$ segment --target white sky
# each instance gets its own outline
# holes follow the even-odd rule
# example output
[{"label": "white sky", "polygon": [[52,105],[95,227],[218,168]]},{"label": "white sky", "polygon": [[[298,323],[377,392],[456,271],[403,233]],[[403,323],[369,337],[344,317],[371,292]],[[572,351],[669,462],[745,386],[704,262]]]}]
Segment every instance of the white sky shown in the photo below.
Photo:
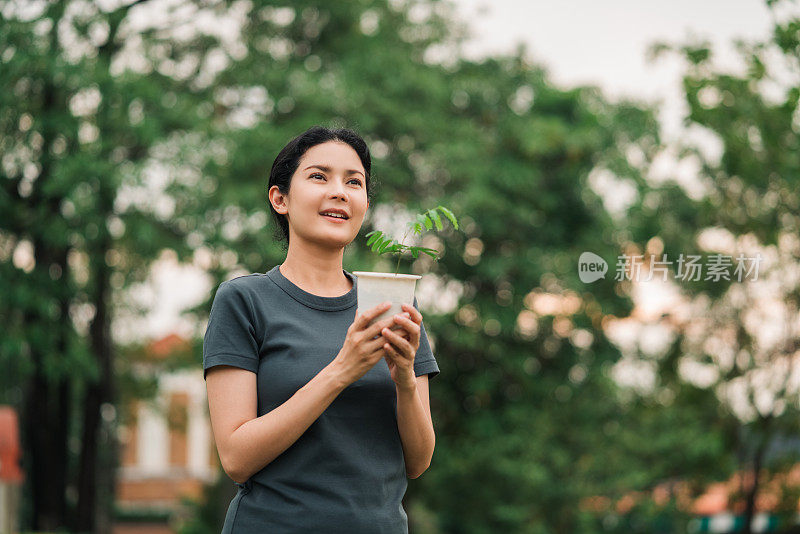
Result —
[{"label": "white sky", "polygon": [[[646,48],[654,41],[684,42],[692,35],[710,40],[719,54],[719,64],[734,69],[737,65],[731,44],[737,36],[749,40],[767,37],[772,18],[763,1],[755,0],[609,0],[599,2],[595,0],[528,1],[516,0],[456,0],[462,17],[468,21],[474,34],[465,51],[469,57],[512,52],[520,41],[526,43],[532,60],[546,67],[554,84],[561,87],[590,84],[597,85],[611,98],[626,96],[642,100],[662,102],[660,117],[667,139],[680,135],[680,122],[684,112],[680,99],[680,65],[675,59],[663,60],[653,66],[646,62]],[[179,318],[180,309],[191,304],[212,289],[197,270],[170,267],[172,260],[166,259],[166,264],[155,266],[152,289],[139,294],[144,300],[156,303],[152,314],[140,325],[125,319],[128,335],[119,332],[121,338],[145,335],[159,337],[174,331],[191,336],[190,326]]]},{"label": "white sky", "polygon": [[771,15],[763,0],[604,0],[562,0],[558,2],[538,0],[457,0],[457,4],[475,33],[468,51],[470,57],[513,51],[518,43],[525,43],[531,59],[545,66],[555,86],[598,85],[612,98],[624,96],[650,101],[664,100],[665,107],[661,119],[667,135],[675,133],[683,110],[680,104],[680,66],[677,60],[664,58],[653,64],[647,64],[646,49],[655,41],[683,43],[693,36],[711,41],[718,53],[719,63],[727,68],[737,66],[732,45],[734,38],[757,39],[768,36],[771,28]]}]

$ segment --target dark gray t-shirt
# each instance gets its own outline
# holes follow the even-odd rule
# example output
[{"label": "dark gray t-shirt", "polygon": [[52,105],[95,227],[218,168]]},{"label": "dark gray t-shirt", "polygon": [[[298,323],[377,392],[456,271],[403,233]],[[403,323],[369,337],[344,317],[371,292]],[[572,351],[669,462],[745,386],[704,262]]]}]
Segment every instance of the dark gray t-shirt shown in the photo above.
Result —
[{"label": "dark gray t-shirt", "polygon": [[[288,532],[407,533],[407,517],[401,503],[407,487],[404,457],[396,417],[396,391],[386,363],[382,358],[359,380],[349,385],[290,447],[242,485],[229,506],[223,533]],[[215,295],[203,344],[204,376],[209,368],[221,364],[236,366],[257,373],[258,416],[265,414],[286,401],[334,359],[343,345],[348,328],[355,319],[357,304],[357,277],[343,270],[354,285],[348,293],[335,297],[322,297],[306,292],[284,277],[277,266],[268,272],[246,275],[221,283]],[[429,374],[429,381],[439,373],[423,324],[419,348],[415,356],[415,375]]]}]

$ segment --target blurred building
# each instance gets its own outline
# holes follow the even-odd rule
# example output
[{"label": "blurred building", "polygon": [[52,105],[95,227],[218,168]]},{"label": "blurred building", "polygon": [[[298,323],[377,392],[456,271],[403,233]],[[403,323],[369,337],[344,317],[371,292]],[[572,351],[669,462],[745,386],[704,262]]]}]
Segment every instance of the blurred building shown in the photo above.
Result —
[{"label": "blurred building", "polygon": [[0,532],[7,533],[13,533],[18,532],[19,524],[19,512],[21,493],[21,485],[24,479],[24,472],[20,469],[21,448],[18,416],[16,411],[12,406],[0,405]]},{"label": "blurred building", "polygon": [[[600,496],[585,499],[581,504],[584,509],[603,514],[614,511],[623,522],[636,505],[667,507],[673,498],[678,509],[693,516],[689,526],[689,532],[726,534],[743,531],[745,508],[741,489],[750,486],[752,473],[746,472],[736,472],[727,480],[707,485],[699,497],[694,497],[689,485],[683,481],[666,482],[658,485],[650,492],[632,491],[616,501]],[[794,532],[798,530],[786,530],[800,523],[800,463],[796,463],[784,473],[763,481],[755,502],[755,513],[752,525],[752,532]]]},{"label": "blurred building", "polygon": [[[741,492],[743,487],[749,487],[752,480],[751,473],[737,472],[726,481],[712,484],[707,487],[705,493],[694,501],[692,511],[697,517],[695,532],[726,533],[739,531],[744,526],[744,505],[743,500],[731,498]],[[781,525],[777,513],[781,507],[780,496],[790,488],[800,488],[800,464],[795,464],[786,472],[770,480],[764,480],[755,502],[756,513],[753,522],[753,532],[772,532],[786,529],[786,525]],[[795,504],[794,525],[800,523],[800,499]],[[789,494],[797,499],[795,490]]]},{"label": "blurred building", "polygon": [[[126,424],[120,427],[120,440],[122,444],[121,465],[117,475],[117,508],[125,518],[167,517],[180,508],[182,496],[199,500],[204,485],[217,479],[221,471],[208,413],[206,388],[201,366],[173,371],[164,371],[166,359],[189,350],[189,343],[177,335],[172,334],[148,345],[140,359],[132,363],[132,373],[157,377],[157,392],[153,400],[132,400],[126,408]],[[136,532],[148,533],[171,532],[154,519],[148,528],[142,523],[125,525],[118,522],[115,533]]]}]

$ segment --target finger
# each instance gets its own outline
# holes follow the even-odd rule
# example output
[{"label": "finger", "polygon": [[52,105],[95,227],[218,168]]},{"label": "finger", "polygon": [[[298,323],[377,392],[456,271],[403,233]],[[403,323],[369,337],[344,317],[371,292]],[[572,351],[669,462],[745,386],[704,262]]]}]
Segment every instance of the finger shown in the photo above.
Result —
[{"label": "finger", "polygon": [[384,342],[383,348],[386,354],[387,362],[390,360],[394,362],[395,359],[401,357],[398,353],[397,349],[389,343]]},{"label": "finger", "polygon": [[372,339],[376,336],[380,336],[380,333],[383,328],[391,328],[391,326],[395,325],[394,321],[393,316],[386,318],[377,321],[365,328],[364,332],[368,339]]},{"label": "finger", "polygon": [[408,318],[404,317],[395,317],[395,322],[402,326],[402,330],[399,334],[405,339],[414,347],[418,347],[419,345],[421,335],[420,326],[415,323]]},{"label": "finger", "polygon": [[395,324],[395,325],[387,327],[392,331],[392,332],[406,340],[410,340],[411,336],[404,328],[400,326]]},{"label": "finger", "polygon": [[395,364],[399,364],[401,366],[405,363],[410,363],[410,359],[398,349],[389,343],[386,343],[383,348],[388,356]]},{"label": "finger", "polygon": [[362,315],[357,315],[355,322],[357,330],[362,330],[366,328],[373,319],[390,308],[391,306],[391,302],[387,301],[365,311]]},{"label": "finger", "polygon": [[364,334],[366,338],[371,341],[377,340],[378,348],[385,340],[381,340],[381,331],[385,328],[390,328],[394,323],[393,317],[389,317],[389,318],[377,321],[364,330]]},{"label": "finger", "polygon": [[386,328],[381,331],[383,336],[407,358],[414,353],[413,346],[405,339],[387,328]]},{"label": "finger", "polygon": [[387,357],[387,353],[383,345],[385,344],[385,340],[379,338],[379,341],[377,347],[373,349],[369,356],[369,360],[374,360],[376,364],[382,357],[385,358]]},{"label": "finger", "polygon": [[394,321],[398,324],[402,326],[412,337],[420,335],[420,326],[409,318],[402,316],[394,316]]},{"label": "finger", "polygon": [[412,321],[420,325],[422,321],[422,314],[412,305],[407,304],[403,303],[401,306],[402,309],[410,314],[410,317]]},{"label": "finger", "polygon": [[401,312],[403,313],[393,315],[391,319],[392,319],[391,323],[389,327],[392,330],[397,332],[398,334],[403,335],[405,332],[405,327],[401,322],[396,319],[400,317],[408,319],[410,313],[406,312]]}]

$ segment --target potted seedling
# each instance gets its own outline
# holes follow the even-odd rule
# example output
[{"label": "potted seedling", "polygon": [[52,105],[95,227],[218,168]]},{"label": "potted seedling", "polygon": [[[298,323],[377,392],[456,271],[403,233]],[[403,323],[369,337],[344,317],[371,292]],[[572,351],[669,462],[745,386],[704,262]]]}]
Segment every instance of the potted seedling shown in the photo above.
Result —
[{"label": "potted seedling", "polygon": [[[365,234],[368,238],[367,245],[377,254],[395,253],[399,256],[395,273],[355,271],[351,273],[358,277],[357,290],[358,307],[362,312],[386,301],[391,301],[391,307],[371,322],[378,321],[391,315],[403,313],[401,304],[413,305],[416,283],[421,277],[420,275],[398,274],[400,258],[404,251],[410,251],[414,258],[418,258],[420,253],[425,253],[438,261],[439,251],[429,248],[404,245],[405,239],[411,231],[419,235],[435,226],[437,230],[443,230],[442,215],[450,221],[455,229],[459,229],[457,219],[449,209],[440,205],[418,215],[409,223],[403,238],[399,243],[380,231],[376,230]],[[401,325],[394,325],[391,329],[399,329]]]}]

